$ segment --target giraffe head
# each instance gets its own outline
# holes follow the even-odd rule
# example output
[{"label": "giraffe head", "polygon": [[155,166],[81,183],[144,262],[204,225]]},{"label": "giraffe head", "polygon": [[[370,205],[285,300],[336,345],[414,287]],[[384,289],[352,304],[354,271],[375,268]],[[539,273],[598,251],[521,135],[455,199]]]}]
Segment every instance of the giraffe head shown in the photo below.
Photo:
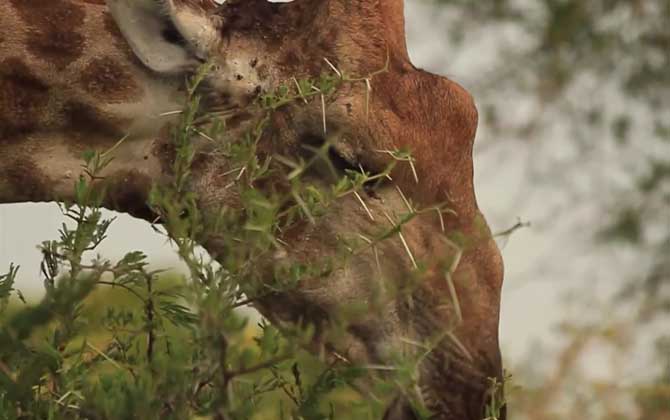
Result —
[{"label": "giraffe head", "polygon": [[[413,165],[402,161],[391,171],[392,182],[383,185],[362,204],[352,194],[339,201],[328,216],[295,232],[283,258],[308,261],[337,252],[341,236],[357,232],[367,235],[395,223],[385,216],[405,213],[409,205],[423,208],[446,203],[448,211],[423,212],[402,228],[403,235],[350,259],[345,267],[304,283],[294,292],[259,303],[262,313],[278,322],[309,317],[326,321],[343,303],[379,304],[381,309],[367,313],[349,326],[349,337],[339,342],[318,342],[357,361],[384,362],[406,337],[417,342],[451,326],[457,341],[443,340],[421,365],[419,383],[425,403],[444,419],[480,419],[487,398],[488,378],[502,375],[497,332],[502,269],[500,255],[476,203],[472,179],[472,149],[478,114],[469,93],[451,80],[416,69],[410,61],[404,41],[403,0],[298,0],[288,3],[271,3],[265,0],[228,0],[220,6],[210,0],[106,0],[107,9],[101,0],[55,0],[48,6],[39,0],[12,0],[0,4],[0,23],[18,10],[31,11],[21,21],[40,19],[40,12],[51,18],[29,24],[20,39],[0,25],[0,83],[29,89],[16,91],[15,101],[0,96],[0,123],[9,128],[4,134],[0,126],[0,152],[10,154],[21,151],[21,158],[9,164],[0,158],[0,201],[3,197],[3,182],[13,184],[16,191],[25,182],[41,186],[34,196],[18,196],[23,201],[61,196],[71,189],[72,179],[60,175],[79,166],[79,154],[69,151],[77,141],[91,147],[93,139],[104,138],[109,146],[122,135],[121,128],[131,128],[134,136],[117,149],[114,193],[123,199],[114,208],[130,212],[142,200],[151,182],[160,182],[166,171],[166,157],[156,150],[165,144],[156,140],[161,120],[147,117],[178,108],[180,91],[176,86],[205,62],[213,64],[202,85],[205,109],[244,109],[260,94],[303,78],[315,78],[327,71],[350,79],[328,100],[286,106],[273,116],[271,126],[283,154],[299,149],[301,143],[327,140],[344,166],[379,173],[395,161],[390,151],[406,149],[413,155]],[[209,202],[226,201],[226,162],[208,160],[195,169],[195,190]],[[381,285],[401,286],[418,277],[418,286],[409,300],[384,300]],[[389,409],[388,419],[412,419],[405,405],[400,402]],[[26,66],[13,58],[14,49],[27,50],[25,56],[37,57],[41,63]],[[204,246],[216,255],[215,238]],[[19,136],[23,144],[18,146],[9,136]],[[240,112],[239,119],[254,117]]]},{"label": "giraffe head", "polygon": [[[397,191],[420,207],[448,202],[451,212],[423,215],[407,227],[404,239],[383,249],[386,271],[383,276],[398,285],[412,276],[413,255],[407,256],[407,248],[428,265],[416,294],[414,310],[397,301],[381,316],[363,317],[351,326],[352,341],[346,345],[353,358],[381,361],[404,334],[424,337],[462,317],[456,331],[461,341],[458,346],[445,342],[426,361],[420,378],[427,404],[446,419],[478,419],[487,398],[487,377],[501,377],[500,358],[497,339],[498,311],[502,273],[500,254],[477,207],[472,182],[472,147],[477,125],[477,111],[467,91],[449,79],[425,72],[411,65],[404,40],[403,0],[298,0],[288,3],[271,3],[265,0],[230,0],[219,6],[208,0],[177,0],[151,1],[109,0],[110,8],[130,46],[145,66],[163,75],[188,73],[205,60],[214,64],[206,82],[211,92],[210,103],[242,107],[261,92],[271,90],[296,78],[315,77],[327,70],[360,82],[343,86],[330,101],[292,108],[274,121],[286,144],[328,137],[337,156],[353,167],[362,167],[373,173],[381,171],[393,161],[386,151],[406,148],[413,154],[415,165],[397,165],[392,174],[395,184],[381,189],[383,204],[373,202],[368,209],[377,222],[370,222],[354,198],[342,202],[332,218],[315,227],[306,227],[291,256],[308,260],[333,251],[337,235],[357,228],[363,231],[378,223],[388,209],[399,212],[406,206]],[[372,253],[350,263],[348,269],[315,281],[290,296],[260,305],[264,312],[276,318],[300,319],[309,305],[319,314],[348,301],[373,301],[378,290],[373,286],[375,259]],[[451,248],[450,234],[467,236],[460,253]],[[461,310],[446,302],[454,293],[459,295]],[[401,407],[392,418],[408,418]],[[455,261],[452,287],[448,267]],[[453,350],[462,345],[465,351]]]},{"label": "giraffe head", "polygon": [[[420,164],[415,175],[406,164],[396,170],[395,179],[415,191],[415,198],[425,202],[443,202],[448,195],[463,218],[455,223],[472,219],[477,212],[472,183],[471,147],[477,127],[477,111],[469,93],[451,80],[422,71],[411,64],[405,44],[402,0],[358,1],[328,0],[301,0],[288,3],[271,3],[265,0],[230,0],[219,6],[211,0],[108,0],[109,6],[122,32],[138,58],[151,70],[164,75],[186,74],[207,59],[214,65],[207,78],[212,104],[233,106],[246,104],[261,92],[271,90],[282,84],[292,84],[292,78],[316,77],[323,72],[337,71],[359,81],[343,89],[322,110],[320,104],[291,114],[290,128],[297,131],[293,137],[324,137],[323,113],[327,115],[326,128],[339,154],[351,163],[376,171],[386,167],[393,159],[379,150],[409,149]],[[416,183],[417,175],[424,182]]]}]

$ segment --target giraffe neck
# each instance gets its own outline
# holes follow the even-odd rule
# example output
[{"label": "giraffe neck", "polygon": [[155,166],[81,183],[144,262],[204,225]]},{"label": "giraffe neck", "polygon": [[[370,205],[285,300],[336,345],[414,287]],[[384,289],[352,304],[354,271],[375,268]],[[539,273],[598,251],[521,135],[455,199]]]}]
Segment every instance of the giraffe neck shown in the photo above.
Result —
[{"label": "giraffe neck", "polygon": [[58,131],[66,133],[73,147],[77,142],[98,143],[114,142],[126,134],[145,135],[156,132],[164,123],[159,116],[165,112],[179,108],[181,100],[176,81],[159,79],[150,74],[137,60],[119,32],[103,1],[89,0],[57,0],[47,3],[22,0],[10,0],[0,3],[0,90],[5,94],[0,100],[0,142],[9,142],[15,137],[24,138],[41,133]]}]

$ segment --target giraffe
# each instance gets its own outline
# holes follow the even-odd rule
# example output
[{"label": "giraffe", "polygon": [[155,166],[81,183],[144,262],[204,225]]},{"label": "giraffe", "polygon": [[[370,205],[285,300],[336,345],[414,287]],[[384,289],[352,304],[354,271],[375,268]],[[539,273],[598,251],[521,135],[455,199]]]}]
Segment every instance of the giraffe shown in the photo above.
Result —
[{"label": "giraffe", "polygon": [[[481,419],[490,394],[488,378],[502,378],[498,336],[499,309],[503,272],[501,256],[477,204],[473,187],[472,148],[477,126],[477,111],[470,93],[453,81],[418,69],[411,63],[404,40],[403,0],[296,0],[290,3],[270,3],[265,0],[230,0],[221,5],[204,0],[2,0],[0,10],[0,203],[71,200],[73,182],[81,173],[81,153],[87,149],[107,149],[120,142],[102,181],[108,186],[105,206],[150,221],[154,216],[145,204],[151,184],[169,182],[173,152],[168,133],[186,93],[182,81],[204,61],[213,63],[201,89],[207,109],[231,109],[230,130],[244,130],[255,117],[243,110],[260,94],[297,77],[316,76],[329,69],[356,76],[365,82],[343,86],[327,104],[289,105],[279,110],[270,121],[271,147],[289,154],[299,149],[301,143],[330,136],[336,156],[352,166],[379,173],[393,160],[384,150],[403,148],[411,150],[416,165],[397,165],[392,172],[392,181],[367,198],[367,213],[353,197],[344,198],[318,225],[304,225],[299,239],[283,258],[306,259],[335,252],[337,234],[356,228],[367,233],[382,220],[384,213],[405,208],[406,198],[419,205],[448,202],[450,212],[422,214],[403,227],[405,246],[428,265],[413,296],[415,303],[390,302],[381,313],[372,313],[351,325],[346,343],[317,343],[336,347],[354,361],[384,362],[401,337],[423,338],[459,318],[454,332],[464,350],[445,339],[425,359],[420,369],[420,394],[438,419]],[[371,281],[374,256],[370,253],[351,261],[346,267],[284,295],[257,304],[258,309],[272,321],[301,320],[307,307],[327,318],[343,302],[366,302],[375,298]],[[194,139],[200,154],[191,187],[204,211],[234,199],[225,187],[230,165],[224,158],[207,155],[206,141]],[[400,241],[389,241],[380,251],[387,281],[399,283],[415,274],[412,262]],[[386,419],[411,419],[415,416],[401,396],[387,409]],[[456,235],[466,238],[458,259],[448,237]],[[215,237],[202,243],[211,255],[218,256]],[[454,268],[453,284],[444,280],[449,267]],[[457,294],[460,308],[444,304]]]}]

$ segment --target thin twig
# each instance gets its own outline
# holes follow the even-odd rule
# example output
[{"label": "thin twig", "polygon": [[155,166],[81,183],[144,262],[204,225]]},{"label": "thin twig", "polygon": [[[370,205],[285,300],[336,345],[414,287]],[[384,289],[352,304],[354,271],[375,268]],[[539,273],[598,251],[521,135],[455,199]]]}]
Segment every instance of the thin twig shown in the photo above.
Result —
[{"label": "thin twig", "polygon": [[453,280],[451,273],[447,272],[445,276],[452,301],[452,305],[453,305],[457,320],[457,324],[461,324],[463,320],[462,312],[458,296],[454,285]]},{"label": "thin twig", "polygon": [[411,205],[399,186],[397,185],[395,185],[397,191],[401,197],[408,210],[410,213],[414,213],[416,211],[415,210]]},{"label": "thin twig", "polygon": [[326,97],[322,94],[320,95],[321,99],[322,112],[323,128],[323,133],[326,134],[327,134],[326,112],[325,98]]},{"label": "thin twig", "polygon": [[295,77],[291,77],[294,82],[296,86],[296,88],[300,97],[304,102],[306,104],[308,104],[308,102],[302,91],[300,86],[296,78]]},{"label": "thin twig", "polygon": [[343,77],[341,72],[327,59],[329,58],[324,57],[325,62],[329,65],[334,72],[338,75],[338,77],[342,78]]},{"label": "thin twig", "polygon": [[200,136],[211,142],[216,143],[216,140],[214,139],[210,136],[200,130],[196,129],[193,130]]},{"label": "thin twig", "polygon": [[370,78],[365,78],[366,88],[365,108],[366,116],[366,121],[369,120],[369,113],[370,95],[372,88],[370,80]]},{"label": "thin twig", "polygon": [[296,201],[305,214],[309,221],[312,225],[316,225],[316,222],[307,205],[297,191],[293,190],[292,193],[293,196]]},{"label": "thin twig", "polygon": [[129,136],[129,134],[126,134],[111,147],[111,148],[104,152],[100,154],[100,158],[104,158],[109,154],[113,152],[123,143],[124,143]]},{"label": "thin twig", "polygon": [[408,244],[406,241],[402,232],[397,225],[393,220],[388,214],[385,210],[384,213],[385,216],[392,225],[394,228],[398,228],[398,235],[411,261],[414,268],[417,269],[418,265]]},{"label": "thin twig", "polygon": [[470,361],[474,360],[471,354],[458,338],[457,338],[453,332],[449,331],[447,332],[446,333],[447,337],[453,342],[462,353],[465,357],[467,357]]},{"label": "thin twig", "polygon": [[176,111],[172,111],[164,112],[157,115],[160,117],[169,116],[182,114],[185,111],[181,110],[174,110]]},{"label": "thin twig", "polygon": [[359,233],[358,236],[362,239],[369,244],[373,251],[375,258],[376,265],[378,272],[380,276],[382,275],[381,262],[380,264],[379,254],[377,248],[374,244],[375,244],[372,240],[363,235]]},{"label": "thin twig", "polygon": [[517,223],[511,227],[503,231],[497,233],[492,236],[495,237],[504,237],[512,235],[512,234],[518,230],[523,228],[527,228],[531,226],[531,222],[522,222],[519,218],[517,222]]},{"label": "thin twig", "polygon": [[354,190],[353,192],[355,196],[358,200],[362,206],[365,210],[367,214],[372,221],[375,221],[373,215],[368,207],[365,202],[357,191]]},{"label": "thin twig", "polygon": [[145,304],[145,311],[147,318],[148,329],[147,334],[147,351],[146,349],[147,360],[151,363],[153,359],[154,343],[155,339],[155,335],[153,321],[154,323],[154,305],[152,297],[152,279],[150,275],[146,275],[147,291],[148,297]]},{"label": "thin twig", "polygon": [[245,368],[241,368],[233,371],[226,371],[226,375],[231,379],[234,377],[248,374],[272,367],[277,364],[285,361],[290,359],[291,355],[281,355],[283,356],[278,356],[266,361],[250,367]]},{"label": "thin twig", "polygon": [[445,231],[445,226],[444,219],[442,214],[442,210],[439,208],[435,208],[436,212],[437,211],[440,223],[442,233],[446,232]]},{"label": "thin twig", "polygon": [[[123,289],[133,294],[134,295],[143,302],[145,301],[145,298],[136,291],[133,289],[123,284],[113,282],[105,281],[98,281],[97,284],[101,285],[105,285],[113,287],[118,287]],[[114,273],[114,270],[104,270],[110,272]],[[85,268],[87,267],[82,267]]]},{"label": "thin twig", "polygon": [[119,369],[123,370],[123,367],[121,366],[114,360],[108,356],[103,352],[88,342],[86,342],[86,345],[93,350],[102,357],[109,362]]},{"label": "thin twig", "polygon": [[13,373],[9,368],[4,362],[0,361],[0,371],[2,371],[11,381],[15,383],[17,381],[16,380]]}]

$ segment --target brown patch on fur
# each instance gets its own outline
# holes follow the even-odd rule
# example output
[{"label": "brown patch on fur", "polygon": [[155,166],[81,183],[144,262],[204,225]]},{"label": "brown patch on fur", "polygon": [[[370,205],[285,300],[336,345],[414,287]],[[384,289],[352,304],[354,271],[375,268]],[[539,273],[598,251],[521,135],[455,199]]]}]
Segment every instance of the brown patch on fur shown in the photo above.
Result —
[{"label": "brown patch on fur", "polygon": [[[323,51],[333,51],[337,40],[340,33],[340,31],[337,27],[333,26],[328,29],[321,30],[318,45],[319,49]],[[328,58],[332,61],[338,59],[338,57],[334,55]]]},{"label": "brown patch on fur", "polygon": [[136,170],[130,170],[123,172],[117,173],[113,176],[105,179],[104,183],[107,187],[106,196],[106,200],[110,208],[116,210],[126,212],[131,215],[146,220],[151,220],[155,218],[155,213],[151,210],[147,204],[147,198],[152,186],[152,181],[149,176]]},{"label": "brown patch on fur", "polygon": [[327,58],[336,68],[340,67],[339,58],[336,52],[339,37],[342,31],[336,26],[332,26],[325,28],[320,25],[310,25],[305,25],[301,31],[295,35],[291,42],[283,42],[280,55],[276,64],[285,72],[298,76],[305,76],[316,77],[326,69],[331,72],[330,67],[325,65],[324,58]]},{"label": "brown patch on fur", "polygon": [[113,144],[121,138],[125,133],[121,128],[127,125],[127,121],[106,115],[94,107],[84,103],[71,101],[65,104],[63,108],[65,128],[72,139],[83,146],[90,147],[100,143],[107,145]]},{"label": "brown patch on fur", "polygon": [[83,23],[85,13],[81,7],[74,4],[70,1],[64,0],[9,0],[19,13],[22,19],[30,25],[39,28],[46,26],[60,27],[64,29],[72,29]]},{"label": "brown patch on fur", "polygon": [[184,7],[199,8],[203,10],[211,10],[219,5],[212,0],[174,0],[174,4],[179,7]]},{"label": "brown patch on fur", "polygon": [[50,190],[48,186],[49,182],[48,178],[42,173],[34,161],[25,156],[12,156],[12,161],[5,167],[0,167],[0,180],[7,184],[12,192],[11,196],[16,202],[37,201],[45,201],[50,199]]},{"label": "brown patch on fur", "polygon": [[28,37],[27,44],[27,49],[35,56],[54,64],[58,70],[62,70],[81,56],[84,46],[84,37],[80,34],[73,32],[54,31],[50,32],[45,31],[43,32],[31,32]]},{"label": "brown patch on fur", "polygon": [[239,112],[227,120],[226,121],[226,128],[231,129],[235,129],[239,127],[243,122],[250,120],[254,116],[248,112]]},{"label": "brown patch on fur", "polygon": [[280,3],[272,3],[265,0],[229,0],[220,8],[218,13],[224,22],[222,26],[223,36],[227,37],[232,34],[249,36],[262,39],[264,44],[270,46],[280,44],[290,33],[298,33],[306,23],[311,21],[320,8],[315,6],[312,2],[297,2],[284,4]]},{"label": "brown patch on fur", "polygon": [[157,158],[161,166],[161,170],[163,174],[171,174],[173,170],[173,163],[176,158],[176,147],[172,140],[171,134],[173,128],[168,124],[161,129],[158,137],[153,144],[151,154]]},{"label": "brown patch on fur", "polygon": [[143,88],[139,85],[126,65],[116,62],[108,57],[103,57],[92,60],[83,71],[80,79],[84,89],[96,98],[108,103],[116,103],[133,101],[142,97],[143,93]]},{"label": "brown patch on fur", "polygon": [[36,123],[47,106],[49,87],[30,72],[30,70],[19,58],[11,57],[0,62],[0,109],[0,140],[15,134],[34,130]]},{"label": "brown patch on fur", "polygon": [[84,37],[73,31],[82,26],[84,21],[85,13],[82,8],[70,2],[62,0],[10,0],[30,29],[26,48],[37,57],[54,64],[58,69],[62,69],[80,57],[83,53]]}]

